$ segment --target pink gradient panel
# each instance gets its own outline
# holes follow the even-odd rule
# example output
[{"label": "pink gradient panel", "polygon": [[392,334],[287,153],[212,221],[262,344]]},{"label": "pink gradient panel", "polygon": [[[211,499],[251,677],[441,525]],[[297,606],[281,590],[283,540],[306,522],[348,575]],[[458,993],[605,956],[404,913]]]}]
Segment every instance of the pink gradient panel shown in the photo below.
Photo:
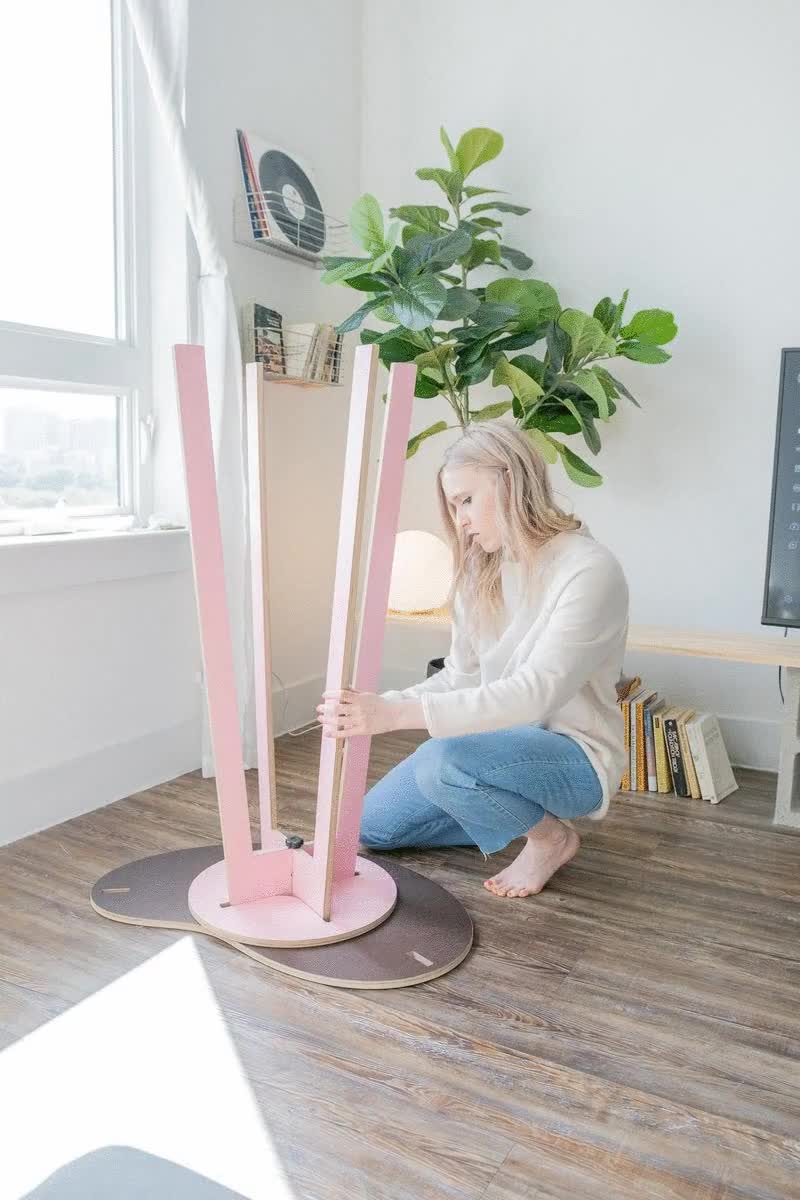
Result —
[{"label": "pink gradient panel", "polygon": [[266,845],[273,830],[272,812],[275,798],[272,794],[273,723],[271,697],[271,659],[270,632],[265,611],[263,593],[264,581],[268,576],[267,550],[262,538],[262,514],[261,491],[265,484],[264,477],[265,465],[261,461],[261,443],[259,435],[259,403],[261,399],[258,376],[262,369],[261,363],[249,363],[247,367],[247,386],[246,390],[249,518],[255,701],[257,736],[260,827],[262,845]]},{"label": "pink gradient panel", "polygon": [[[373,400],[371,384],[373,363],[377,352],[373,345],[361,345],[355,351],[343,486],[330,641],[325,690],[338,689],[350,683],[344,679],[347,630],[347,611],[354,565],[352,552],[357,533],[360,468],[368,412]],[[326,866],[331,837],[335,837],[335,829],[331,829],[332,811],[337,798],[333,793],[337,750],[336,739],[322,737],[321,742],[320,763],[314,844],[314,871],[301,883],[303,898],[321,916],[324,906]]]},{"label": "pink gradient panel", "polygon": [[[376,692],[380,675],[390,585],[415,387],[416,365],[408,363],[396,363],[390,370],[382,452],[374,511],[374,521],[369,551],[354,686],[359,691]],[[335,879],[349,878],[355,868],[364,795],[366,790],[371,737],[350,737],[343,771],[341,801],[335,853]]]}]

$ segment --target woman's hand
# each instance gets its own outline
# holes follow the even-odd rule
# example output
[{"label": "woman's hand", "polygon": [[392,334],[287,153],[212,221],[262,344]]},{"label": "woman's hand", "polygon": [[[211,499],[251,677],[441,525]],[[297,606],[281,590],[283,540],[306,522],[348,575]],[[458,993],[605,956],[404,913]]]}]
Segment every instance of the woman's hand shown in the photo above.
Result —
[{"label": "woman's hand", "polygon": [[323,692],[323,703],[317,706],[317,719],[323,727],[323,737],[347,738],[353,736],[370,736],[397,729],[397,704],[376,694],[347,689]]}]

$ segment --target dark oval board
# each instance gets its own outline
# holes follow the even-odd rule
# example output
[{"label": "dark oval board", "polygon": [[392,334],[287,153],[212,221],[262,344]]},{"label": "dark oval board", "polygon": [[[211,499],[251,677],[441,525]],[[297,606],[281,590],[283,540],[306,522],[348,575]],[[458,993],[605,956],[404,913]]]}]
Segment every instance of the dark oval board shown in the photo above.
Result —
[{"label": "dark oval board", "polygon": [[100,915],[125,923],[173,928],[214,936],[269,967],[308,980],[334,986],[375,989],[408,986],[442,976],[463,961],[472,946],[474,924],[461,903],[437,883],[384,857],[376,859],[395,881],[398,891],[397,905],[389,918],[377,927],[349,940],[321,946],[291,949],[261,947],[226,941],[194,922],[187,900],[189,887],[196,875],[222,858],[222,847],[215,845],[173,851],[136,860],[109,872],[91,888],[91,904]]}]

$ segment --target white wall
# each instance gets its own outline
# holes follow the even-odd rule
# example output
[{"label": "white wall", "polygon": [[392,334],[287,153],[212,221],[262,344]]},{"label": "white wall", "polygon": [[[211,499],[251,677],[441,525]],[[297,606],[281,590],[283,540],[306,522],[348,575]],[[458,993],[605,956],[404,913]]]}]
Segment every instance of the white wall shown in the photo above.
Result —
[{"label": "white wall", "polygon": [[[649,367],[621,360],[618,370],[642,404],[641,411],[625,402],[608,426],[599,423],[604,448],[595,463],[607,481],[591,491],[571,484],[559,466],[550,470],[560,496],[619,557],[630,581],[632,622],[780,635],[760,624],[768,525],[780,348],[800,343],[797,292],[800,262],[796,215],[800,162],[792,150],[800,89],[795,61],[800,12],[789,0],[772,0],[768,17],[749,0],[719,6],[712,0],[681,0],[667,7],[648,0],[578,1],[565,5],[500,0],[489,9],[473,0],[405,3],[402,22],[388,0],[373,0],[365,6],[362,184],[385,205],[438,201],[438,188],[414,178],[417,166],[447,164],[437,131],[443,123],[454,140],[470,126],[488,125],[507,139],[501,158],[477,171],[473,182],[508,189],[512,200],[532,206],[527,217],[509,217],[507,240],[535,258],[531,275],[554,283],[563,303],[590,310],[601,296],[631,290],[629,312],[653,306],[672,309],[680,327],[670,365]],[[672,699],[718,712],[735,762],[776,770],[780,700],[776,669],[631,653],[625,664]],[[432,480],[447,435],[427,441],[408,466],[401,526],[437,529]],[[400,682],[412,632],[390,631],[387,662]],[[450,413],[445,403],[419,400],[414,418],[417,430]],[[581,455],[582,438],[568,441]]]}]

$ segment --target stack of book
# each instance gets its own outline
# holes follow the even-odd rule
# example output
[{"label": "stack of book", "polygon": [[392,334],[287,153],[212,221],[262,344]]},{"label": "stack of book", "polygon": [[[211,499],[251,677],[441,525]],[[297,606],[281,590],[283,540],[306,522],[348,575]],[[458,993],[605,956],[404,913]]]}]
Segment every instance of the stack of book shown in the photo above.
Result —
[{"label": "stack of book", "polygon": [[677,796],[718,802],[738,788],[716,716],[712,712],[699,711],[680,705],[672,705],[654,689],[644,684],[639,676],[620,680],[617,690],[618,701],[623,715],[625,744],[630,759],[619,787],[625,791],[674,792]]},{"label": "stack of book", "polygon": [[242,334],[244,362],[262,362],[268,374],[289,379],[337,384],[340,380],[343,335],[337,332],[332,324],[308,322],[285,324],[280,313],[252,300],[242,307]]}]

